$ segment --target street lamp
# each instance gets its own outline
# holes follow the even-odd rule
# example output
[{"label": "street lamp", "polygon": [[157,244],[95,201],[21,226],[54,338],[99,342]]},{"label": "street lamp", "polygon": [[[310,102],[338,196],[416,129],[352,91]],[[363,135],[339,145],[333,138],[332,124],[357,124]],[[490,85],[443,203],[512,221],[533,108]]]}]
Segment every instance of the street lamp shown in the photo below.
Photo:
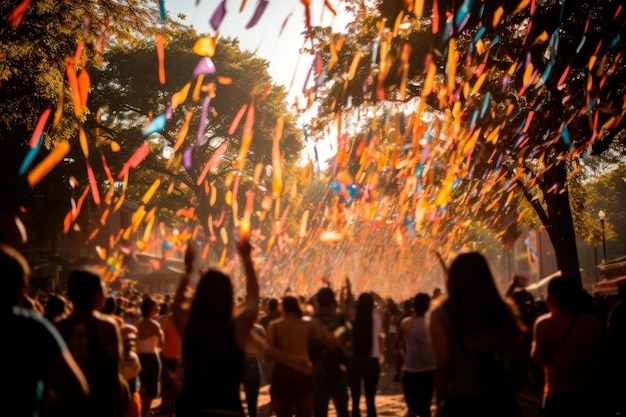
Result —
[{"label": "street lamp", "polygon": [[601,226],[602,235],[603,255],[603,263],[606,263],[607,259],[606,255],[606,251],[605,230],[605,221],[606,213],[602,210],[600,210],[598,214],[600,220]]}]

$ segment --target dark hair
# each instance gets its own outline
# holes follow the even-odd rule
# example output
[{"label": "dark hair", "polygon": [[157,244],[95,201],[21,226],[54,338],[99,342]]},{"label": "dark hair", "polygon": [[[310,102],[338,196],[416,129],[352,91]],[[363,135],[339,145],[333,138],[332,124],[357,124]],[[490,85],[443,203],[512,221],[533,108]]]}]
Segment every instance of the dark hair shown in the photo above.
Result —
[{"label": "dark hair", "polygon": [[270,312],[273,312],[277,310],[279,306],[279,302],[278,299],[275,298],[271,298],[268,303],[268,308]]},{"label": "dark hair", "polygon": [[50,297],[46,303],[44,316],[51,322],[53,323],[57,317],[62,315],[67,312],[67,300],[62,295],[55,294]]},{"label": "dark hair", "polygon": [[335,295],[332,289],[327,287],[323,287],[318,291],[317,296],[317,302],[319,307],[326,308],[332,307],[335,302]]},{"label": "dark hair", "polygon": [[107,314],[114,314],[114,313],[116,306],[116,301],[115,297],[111,296],[107,296],[104,301],[104,305],[101,310],[102,313]]},{"label": "dark hair", "polygon": [[303,313],[299,303],[298,299],[292,296],[284,296],[282,303],[282,307],[284,312],[293,314],[298,317],[302,317]]},{"label": "dark hair", "polygon": [[234,321],[233,312],[234,306],[232,285],[229,277],[219,270],[210,269],[200,278],[191,307],[188,324],[183,339],[183,355],[185,368],[184,372],[185,384],[194,384],[203,379],[212,371],[201,365],[207,363],[206,357],[221,357],[236,347],[234,332]]},{"label": "dark hair", "polygon": [[582,298],[574,280],[568,276],[564,275],[560,275],[551,279],[548,283],[547,290],[548,297],[554,297],[558,302],[559,310],[569,312],[576,312],[580,310]]},{"label": "dark hair", "polygon": [[154,307],[158,305],[158,302],[153,298],[149,296],[144,298],[141,304],[140,309],[143,317],[145,318],[149,318],[152,310]]},{"label": "dark hair", "polygon": [[28,283],[30,273],[30,269],[24,257],[15,249],[7,245],[0,244],[0,270],[3,276],[2,283],[4,290],[0,291],[0,295],[3,308],[9,308],[17,304],[20,300],[20,293]]},{"label": "dark hair", "polygon": [[103,296],[104,294],[102,278],[98,270],[92,267],[83,267],[83,268],[72,270],[68,279],[67,289],[68,297],[72,303],[75,309],[83,309],[92,307],[92,304],[95,296],[99,295]]},{"label": "dark hair", "polygon": [[170,304],[169,302],[164,301],[159,303],[159,315],[164,315],[168,312]]},{"label": "dark hair", "polygon": [[373,326],[373,317],[374,300],[371,294],[367,293],[361,293],[357,301],[356,316],[354,326],[354,351],[356,357],[369,357],[372,352],[373,334],[372,336]]},{"label": "dark hair", "polygon": [[425,293],[418,293],[413,300],[413,308],[417,316],[422,317],[428,310],[430,306],[431,297]]},{"label": "dark hair", "polygon": [[512,302],[506,302],[501,296],[496,286],[488,264],[483,255],[477,252],[469,252],[458,255],[451,264],[448,272],[447,289],[447,294],[444,301],[444,305],[449,314],[453,328],[461,335],[467,334],[482,330],[500,331],[517,327],[519,331],[524,328]]}]

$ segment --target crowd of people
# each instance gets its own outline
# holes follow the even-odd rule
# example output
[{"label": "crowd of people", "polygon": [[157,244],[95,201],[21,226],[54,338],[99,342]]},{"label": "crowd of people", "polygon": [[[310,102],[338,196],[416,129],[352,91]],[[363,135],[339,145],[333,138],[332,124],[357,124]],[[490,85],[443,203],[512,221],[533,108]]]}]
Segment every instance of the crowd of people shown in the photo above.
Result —
[{"label": "crowd of people", "polygon": [[[367,417],[377,416],[377,394],[382,365],[387,366],[403,389],[408,416],[522,416],[516,393],[523,389],[535,389],[543,395],[541,416],[625,416],[626,370],[626,286],[621,286],[618,296],[592,297],[567,276],[555,277],[548,283],[546,301],[534,299],[523,287],[523,278],[516,276],[504,293],[498,290],[485,257],[477,252],[460,252],[446,269],[446,289],[419,293],[399,303],[370,291],[354,294],[348,277],[340,290],[322,286],[317,293],[306,296],[287,288],[282,299],[261,296],[248,241],[237,244],[245,276],[246,296],[240,300],[234,296],[231,278],[218,268],[201,272],[197,285],[191,286],[196,254],[191,244],[185,253],[185,271],[174,294],[113,293],[106,286],[98,270],[86,267],[71,272],[64,293],[34,295],[28,292],[29,266],[17,249],[4,245],[0,246],[0,266],[5,276],[5,289],[2,293],[3,322],[8,324],[9,387],[4,389],[4,406],[11,416],[59,416],[146,417],[153,415],[184,417],[257,416],[261,381],[269,381],[272,411],[277,417],[326,417],[332,400],[337,417],[360,416],[363,396]],[[155,399],[160,399],[159,409],[152,408]]]}]

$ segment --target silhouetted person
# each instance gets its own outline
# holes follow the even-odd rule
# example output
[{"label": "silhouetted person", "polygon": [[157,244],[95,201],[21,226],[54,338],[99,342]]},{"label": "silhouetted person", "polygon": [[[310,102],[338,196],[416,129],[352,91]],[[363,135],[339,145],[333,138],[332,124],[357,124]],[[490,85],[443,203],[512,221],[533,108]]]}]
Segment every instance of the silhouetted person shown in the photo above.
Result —
[{"label": "silhouetted person", "polygon": [[151,405],[153,400],[160,396],[161,392],[161,379],[162,365],[160,355],[160,350],[163,345],[164,336],[160,324],[156,319],[159,314],[159,304],[153,297],[145,297],[142,302],[140,307],[142,318],[137,324],[136,352],[139,358],[141,365],[141,372],[139,376],[141,384],[140,393],[142,400],[142,416],[147,417],[150,415]]},{"label": "silhouetted person", "polygon": [[3,288],[0,292],[0,304],[4,335],[12,336],[3,340],[3,353],[6,359],[3,369],[8,379],[2,389],[2,414],[21,417],[48,416],[85,416],[84,401],[89,392],[86,379],[71,355],[58,331],[42,315],[22,307],[29,279],[30,269],[24,258],[14,249],[5,245],[0,245],[0,268]]},{"label": "silhouetted person", "polygon": [[613,399],[615,411],[621,413],[621,415],[626,415],[626,355],[623,353],[626,352],[626,283],[622,283],[618,289],[619,300],[611,309],[608,315],[607,325],[610,353],[610,371],[613,377],[610,383],[610,390],[613,394]]},{"label": "silhouetted person", "polygon": [[436,359],[435,372],[435,384],[437,404],[437,415],[454,416],[476,415],[493,417],[520,416],[520,410],[515,399],[516,376],[514,372],[521,353],[518,348],[524,329],[514,304],[501,296],[496,286],[486,259],[479,252],[460,253],[449,266],[445,295],[440,296],[430,315],[430,333]]},{"label": "silhouetted person", "polygon": [[331,333],[340,339],[340,344],[335,348],[330,348],[315,339],[311,340],[309,346],[310,357],[313,363],[313,376],[315,393],[314,412],[315,417],[327,417],[329,402],[332,399],[338,417],[347,417],[349,413],[348,403],[349,399],[347,373],[347,366],[353,343],[353,334],[351,322],[342,314],[338,313],[338,306],[333,290],[327,287],[322,287],[316,295],[317,308],[313,316],[317,320]]},{"label": "silhouetted person", "polygon": [[70,272],[67,286],[68,297],[74,306],[70,315],[55,323],[76,361],[87,378],[91,392],[88,411],[90,416],[107,417],[123,417],[130,398],[128,387],[122,374],[123,345],[118,325],[112,317],[100,312],[104,304],[105,294],[104,282],[98,270],[90,266]]},{"label": "silhouetted person", "polygon": [[[361,293],[357,301],[356,316],[353,326],[354,330],[354,357],[350,364],[348,371],[349,384],[351,393],[351,417],[360,417],[360,412],[359,404],[361,395],[361,384],[363,383],[364,392],[368,417],[373,417],[377,416],[375,398],[380,372],[382,317],[385,313],[386,302],[379,296],[373,293]],[[375,300],[378,305],[378,309],[375,308]]]},{"label": "silhouetted person", "polygon": [[280,317],[279,306],[279,301],[275,298],[271,298],[268,303],[268,311],[266,315],[260,319],[259,318],[259,323],[264,329],[266,332],[270,322]]},{"label": "silhouetted person", "polygon": [[553,416],[602,416],[605,403],[601,395],[601,359],[603,351],[603,332],[602,325],[590,315],[582,311],[580,291],[573,279],[566,276],[557,276],[548,282],[546,302],[549,312],[537,318],[534,327],[534,334],[532,350],[532,358],[543,368],[546,375],[542,416],[548,417]]},{"label": "silhouetted person", "polygon": [[402,378],[403,390],[408,409],[408,417],[430,417],[430,410],[434,389],[434,382],[435,356],[428,334],[425,315],[430,306],[430,295],[423,293],[419,293],[414,297],[413,306],[414,314],[401,322],[395,348],[405,350]]},{"label": "silhouetted person", "polygon": [[216,269],[211,269],[202,275],[195,292],[189,287],[195,256],[193,245],[189,245],[185,254],[186,273],[182,277],[175,295],[173,307],[173,319],[182,340],[182,356],[181,379],[182,388],[175,401],[176,417],[243,416],[243,409],[240,398],[240,389],[244,360],[244,351],[247,342],[252,341],[262,356],[286,362],[305,369],[308,364],[284,356],[265,342],[249,336],[258,314],[259,294],[258,282],[251,257],[251,247],[248,241],[241,241],[238,246],[246,276],[246,297],[237,314],[234,313],[233,288],[229,276]]},{"label": "silhouetted person", "polygon": [[[310,364],[309,351],[309,344],[311,339],[318,339],[327,346],[332,347],[336,346],[335,340],[328,330],[315,320],[304,320],[299,301],[296,296],[285,296],[282,302],[282,317],[271,322],[267,332],[267,340],[269,344],[305,362]],[[277,417],[288,417],[292,416],[303,417],[311,416],[314,403],[314,391],[311,368],[305,372],[281,363],[276,363],[273,370],[270,391],[271,398],[276,410]]]}]

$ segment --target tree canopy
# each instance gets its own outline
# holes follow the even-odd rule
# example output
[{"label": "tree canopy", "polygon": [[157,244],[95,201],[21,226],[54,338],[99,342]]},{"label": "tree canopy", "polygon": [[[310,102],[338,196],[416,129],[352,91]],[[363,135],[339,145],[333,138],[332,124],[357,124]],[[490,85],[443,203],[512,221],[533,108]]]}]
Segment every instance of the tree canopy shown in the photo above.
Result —
[{"label": "tree canopy", "polygon": [[[624,12],[619,4],[607,1],[515,2],[377,2],[374,10],[357,1],[347,3],[360,14],[344,36],[332,34],[320,27],[311,33],[316,41],[311,49],[318,59],[315,85],[310,91],[322,100],[320,116],[310,133],[321,140],[328,133],[323,130],[331,122],[338,128],[337,173],[342,171],[341,146],[350,149],[362,139],[345,128],[358,119],[373,132],[365,143],[379,152],[382,158],[357,160],[362,167],[376,162],[379,172],[398,180],[400,190],[408,184],[419,196],[407,211],[418,214],[414,219],[417,230],[428,212],[435,221],[442,218],[460,234],[479,212],[489,214],[486,224],[499,235],[515,237],[507,227],[525,217],[515,199],[525,196],[550,235],[561,271],[573,276],[579,276],[572,216],[569,201],[567,161],[603,152],[624,128]],[[354,178],[354,183],[365,188],[372,185],[369,177]],[[443,166],[441,177],[433,176],[432,166]],[[448,229],[442,237],[455,236]],[[456,211],[452,217],[441,216]],[[460,202],[464,207],[453,209]]]}]

